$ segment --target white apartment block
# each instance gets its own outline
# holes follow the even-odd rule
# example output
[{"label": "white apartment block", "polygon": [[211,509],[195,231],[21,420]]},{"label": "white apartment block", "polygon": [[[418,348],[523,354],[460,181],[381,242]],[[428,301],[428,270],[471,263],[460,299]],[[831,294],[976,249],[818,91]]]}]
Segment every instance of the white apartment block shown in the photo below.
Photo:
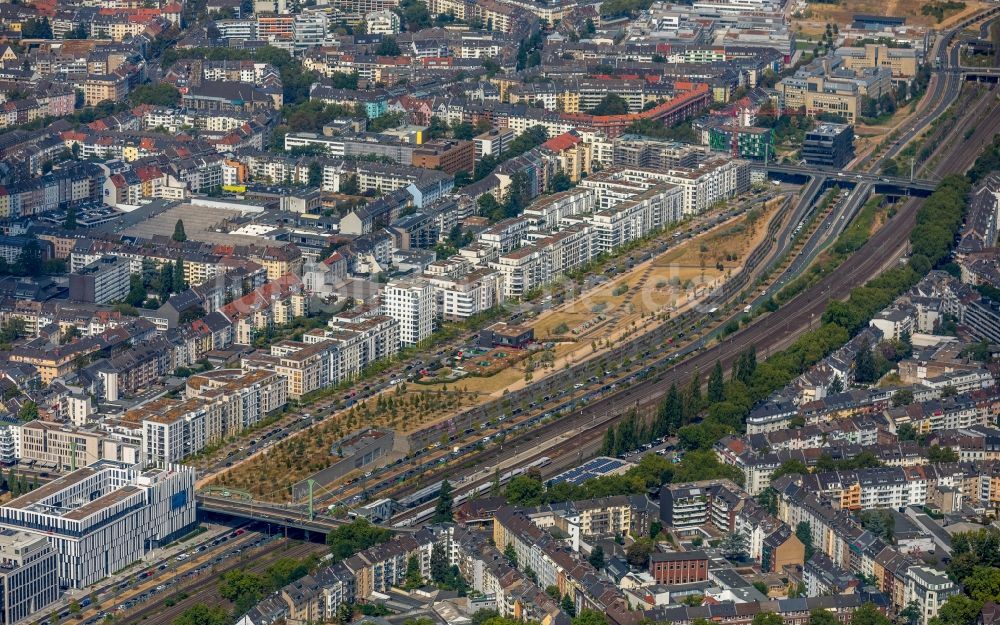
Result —
[{"label": "white apartment block", "polygon": [[329,28],[327,15],[318,11],[304,11],[295,15],[293,22],[293,38],[295,49],[301,51],[312,47],[324,45],[328,41],[329,35]]},{"label": "white apartment block", "polygon": [[271,412],[285,405],[289,396],[287,379],[276,373],[259,370],[245,372],[229,370],[221,370],[189,379],[185,400],[159,399],[125,413],[124,421],[141,425],[142,455],[145,462],[155,466],[166,466],[199,452],[206,446],[254,425]]},{"label": "white apartment block", "polygon": [[540,249],[535,245],[529,244],[501,256],[495,261],[490,263],[490,267],[501,273],[503,286],[503,295],[505,299],[522,297],[531,290],[543,286],[549,279]]},{"label": "white apartment block", "polygon": [[226,19],[224,20],[216,20],[215,23],[219,30],[221,36],[225,39],[236,39],[249,40],[257,38],[257,22],[253,19]]},{"label": "white apartment block", "polygon": [[598,189],[600,203],[606,206],[611,205],[614,199],[628,193],[627,183],[632,183],[636,188],[647,187],[651,181],[659,181],[677,185],[683,192],[683,215],[687,216],[702,213],[717,202],[735,197],[749,188],[749,167],[746,161],[735,159],[711,159],[694,168],[674,168],[664,171],[643,168],[621,167],[605,170],[596,180],[586,179],[582,185]]},{"label": "white apartment block", "polygon": [[696,169],[677,168],[658,175],[654,173],[655,177],[680,186],[684,192],[684,216],[699,214],[709,209],[717,202],[733,198],[749,188],[749,168],[747,162],[736,159],[713,159],[703,163]]},{"label": "white apartment block", "polygon": [[156,107],[144,112],[142,123],[145,130],[160,128],[164,129],[171,133],[178,133],[184,126],[212,132],[228,132],[242,127],[250,118],[241,114],[223,112],[201,113]]},{"label": "white apartment block", "polygon": [[401,26],[399,16],[395,13],[389,10],[378,11],[370,12],[365,15],[366,33],[370,35],[394,35],[400,32]]},{"label": "white apartment block", "polygon": [[681,187],[669,184],[660,184],[637,196],[614,204],[611,208],[599,211],[587,217],[587,221],[594,231],[594,242],[595,254],[613,251],[625,244],[645,236],[657,229],[681,219],[683,210],[683,191]]},{"label": "white apartment block", "polygon": [[433,323],[435,312],[433,288],[427,280],[419,278],[412,278],[389,282],[383,292],[383,312],[398,322],[400,340],[403,345],[414,345],[429,337],[433,331]]},{"label": "white apartment block", "polygon": [[936,617],[941,606],[947,599],[959,592],[958,587],[942,572],[926,566],[913,566],[908,569],[907,574],[906,596],[909,602],[915,602],[920,610],[919,624],[926,625],[932,619]]},{"label": "white apartment block", "polygon": [[[309,366],[320,370],[313,371],[303,367],[287,367],[283,364],[275,369],[280,373],[289,377],[290,396],[294,397],[320,388],[324,385],[335,385],[358,376],[364,368],[377,361],[395,355],[400,349],[399,323],[393,318],[382,315],[374,315],[353,320],[331,319],[329,330],[316,329],[304,334],[302,343],[282,342],[280,346],[297,345],[300,350],[307,349],[322,356],[312,359]],[[256,366],[251,360],[250,366]]]},{"label": "white apartment block", "polygon": [[544,196],[529,206],[523,211],[522,216],[531,221],[531,226],[540,229],[557,229],[565,218],[593,212],[596,206],[597,195],[595,189],[578,187],[570,190],[548,196]]},{"label": "white apartment block", "polygon": [[58,577],[61,586],[75,588],[90,586],[141,559],[152,549],[161,547],[188,530],[195,523],[194,470],[173,464],[161,469],[145,469],[141,466],[103,460],[57,479],[0,507],[0,528],[24,532],[47,539],[58,558]]},{"label": "white apartment block", "polygon": [[425,275],[433,290],[436,317],[445,321],[459,321],[483,312],[503,303],[504,299],[501,274],[494,269],[479,268],[458,277],[447,275]]},{"label": "white apartment block", "polygon": [[524,217],[512,217],[499,222],[478,235],[478,242],[497,249],[502,254],[508,253],[520,246],[524,239],[525,234],[532,225],[531,219]]}]

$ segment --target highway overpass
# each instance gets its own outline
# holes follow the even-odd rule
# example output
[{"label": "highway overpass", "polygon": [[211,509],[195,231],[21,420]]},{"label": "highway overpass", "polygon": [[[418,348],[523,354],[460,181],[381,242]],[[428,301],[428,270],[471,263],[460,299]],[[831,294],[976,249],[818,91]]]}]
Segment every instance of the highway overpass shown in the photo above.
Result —
[{"label": "highway overpass", "polygon": [[780,181],[802,184],[811,177],[821,177],[825,186],[853,187],[862,183],[872,185],[874,192],[887,195],[927,197],[936,187],[937,181],[922,179],[913,179],[847,171],[827,170],[821,168],[782,164],[754,165],[754,167],[766,171],[769,178]]},{"label": "highway overpass", "polygon": [[316,514],[311,518],[307,511],[292,507],[288,507],[238,498],[198,493],[196,497],[198,513],[207,513],[248,520],[268,523],[278,526],[298,529],[303,531],[326,533],[346,523],[346,521],[332,518],[322,514]]}]

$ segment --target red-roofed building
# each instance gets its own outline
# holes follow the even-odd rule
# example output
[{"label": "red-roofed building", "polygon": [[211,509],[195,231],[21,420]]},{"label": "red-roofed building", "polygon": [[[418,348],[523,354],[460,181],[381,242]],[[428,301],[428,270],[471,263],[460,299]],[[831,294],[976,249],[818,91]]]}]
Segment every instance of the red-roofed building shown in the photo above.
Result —
[{"label": "red-roofed building", "polygon": [[592,160],[590,146],[582,141],[582,139],[574,130],[552,138],[542,144],[541,148],[549,152],[557,159],[560,169],[574,182],[579,181],[584,173],[590,174]]},{"label": "red-roofed building", "polygon": [[308,297],[303,291],[303,283],[297,275],[289,273],[282,276],[277,280],[269,282],[243,297],[224,306],[220,312],[232,322],[234,330],[234,343],[241,345],[250,345],[256,332],[264,331],[273,325],[289,323],[293,318],[308,315]]},{"label": "red-roofed building", "polygon": [[689,117],[708,107],[711,101],[711,94],[708,84],[679,81],[673,84],[678,93],[674,98],[646,111],[621,115],[598,116],[581,113],[564,113],[560,115],[561,119],[574,122],[579,125],[592,127],[604,131],[609,138],[616,138],[633,122],[646,119],[660,120],[666,125],[671,125]]}]

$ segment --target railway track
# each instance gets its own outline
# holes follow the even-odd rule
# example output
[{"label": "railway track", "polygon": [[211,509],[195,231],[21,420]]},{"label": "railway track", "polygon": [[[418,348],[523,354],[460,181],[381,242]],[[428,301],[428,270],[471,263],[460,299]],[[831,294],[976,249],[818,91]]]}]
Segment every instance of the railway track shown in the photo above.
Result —
[{"label": "railway track", "polygon": [[[140,623],[145,621],[157,623],[170,623],[187,609],[199,603],[210,605],[220,605],[221,599],[218,594],[217,580],[222,574],[235,569],[244,568],[253,573],[262,573],[278,559],[287,557],[302,558],[324,550],[321,545],[306,542],[292,544],[282,541],[276,541],[250,554],[250,558],[235,558],[227,560],[202,576],[196,576],[179,585],[171,594],[160,599],[151,599],[137,610],[120,612],[124,616],[116,616],[116,622],[123,625]],[[183,592],[187,595],[182,599],[176,599],[173,605],[167,606],[165,602],[168,598],[180,596]]]}]

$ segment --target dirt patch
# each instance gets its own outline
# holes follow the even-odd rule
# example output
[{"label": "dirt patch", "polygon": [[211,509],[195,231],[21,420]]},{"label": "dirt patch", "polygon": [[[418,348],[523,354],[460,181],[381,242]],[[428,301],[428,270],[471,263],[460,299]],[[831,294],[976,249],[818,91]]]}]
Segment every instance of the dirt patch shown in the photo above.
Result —
[{"label": "dirt patch", "polygon": [[850,24],[855,14],[863,14],[905,17],[907,26],[920,26],[934,28],[939,31],[945,29],[987,6],[984,2],[965,0],[966,8],[959,12],[949,12],[940,24],[933,15],[922,15],[921,10],[927,0],[843,0],[836,4],[811,2],[799,17],[792,17],[792,27],[800,36],[817,37],[823,35],[827,23],[843,26]]}]

